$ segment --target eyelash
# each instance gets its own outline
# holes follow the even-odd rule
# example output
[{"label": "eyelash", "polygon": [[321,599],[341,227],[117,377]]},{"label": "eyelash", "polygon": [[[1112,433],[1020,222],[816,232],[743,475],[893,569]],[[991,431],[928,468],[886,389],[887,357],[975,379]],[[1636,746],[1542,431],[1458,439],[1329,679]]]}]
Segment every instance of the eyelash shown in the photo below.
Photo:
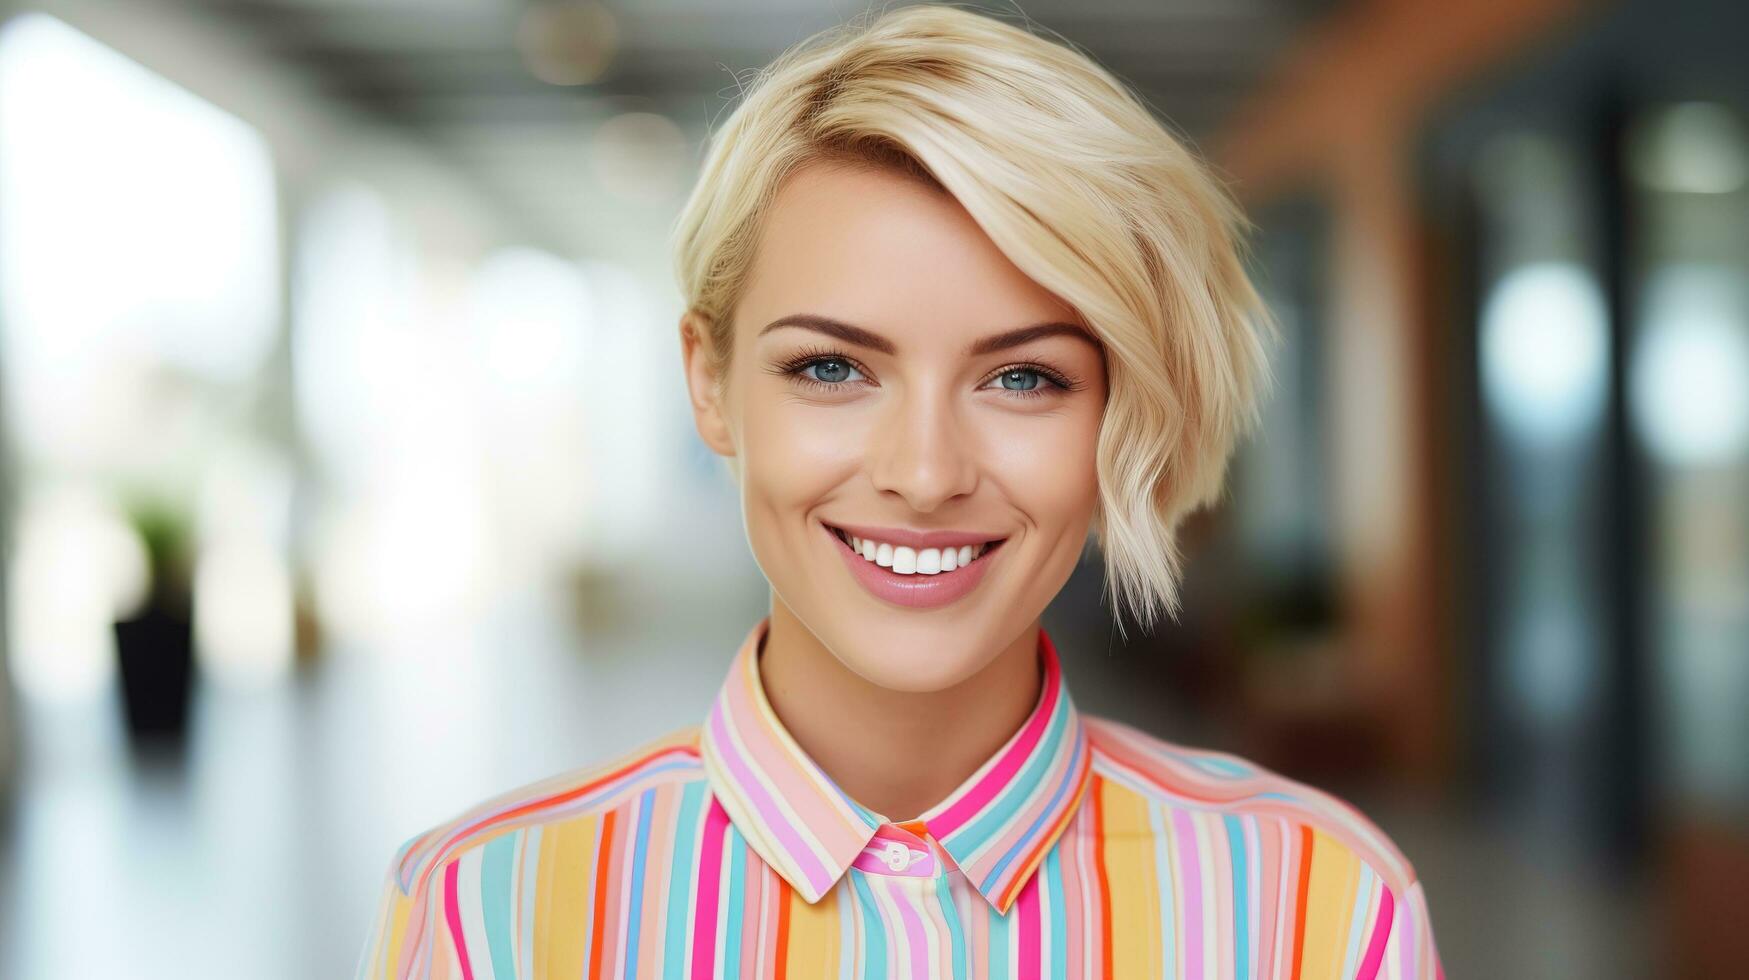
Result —
[{"label": "eyelash", "polygon": [[[829,383],[805,376],[805,370],[817,364],[836,361],[844,363],[865,374],[870,374],[857,360],[839,352],[824,348],[809,348],[801,351],[774,366],[773,373],[789,377],[794,383],[819,389],[844,388],[849,382]],[[1020,362],[1005,366],[986,377],[985,384],[1012,371],[1022,370],[1036,374],[1058,390],[1067,391],[1079,390],[1080,385],[1054,369],[1034,362]],[[1002,389],[1006,395],[1021,398],[1035,398],[1048,394],[1050,390],[1040,386],[1032,389]]]}]

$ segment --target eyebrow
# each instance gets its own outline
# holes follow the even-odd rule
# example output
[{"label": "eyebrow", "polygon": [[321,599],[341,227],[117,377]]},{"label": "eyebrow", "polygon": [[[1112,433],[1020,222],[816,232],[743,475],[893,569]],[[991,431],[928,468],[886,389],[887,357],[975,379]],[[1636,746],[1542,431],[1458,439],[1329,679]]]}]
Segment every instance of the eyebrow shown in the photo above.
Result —
[{"label": "eyebrow", "polygon": [[[761,330],[759,336],[781,327],[791,327],[809,330],[835,337],[845,342],[877,351],[890,356],[897,353],[897,345],[887,338],[871,330],[818,314],[791,314],[772,321]],[[1018,346],[1042,338],[1061,335],[1075,337],[1098,349],[1098,342],[1083,327],[1063,321],[1051,321],[1026,326],[980,338],[967,347],[965,356],[978,356]]]}]

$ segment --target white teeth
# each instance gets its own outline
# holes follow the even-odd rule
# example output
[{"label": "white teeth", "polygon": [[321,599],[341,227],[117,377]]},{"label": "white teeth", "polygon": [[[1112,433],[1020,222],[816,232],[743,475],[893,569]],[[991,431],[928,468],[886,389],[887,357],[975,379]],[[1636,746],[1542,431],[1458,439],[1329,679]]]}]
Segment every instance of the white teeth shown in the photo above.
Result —
[{"label": "white teeth", "polygon": [[917,554],[914,549],[903,546],[893,547],[892,562],[892,570],[899,574],[914,574],[917,569]]},{"label": "white teeth", "polygon": [[989,544],[963,545],[958,547],[917,549],[905,546],[898,546],[842,532],[852,551],[865,559],[899,574],[935,575],[963,568],[989,549]]}]

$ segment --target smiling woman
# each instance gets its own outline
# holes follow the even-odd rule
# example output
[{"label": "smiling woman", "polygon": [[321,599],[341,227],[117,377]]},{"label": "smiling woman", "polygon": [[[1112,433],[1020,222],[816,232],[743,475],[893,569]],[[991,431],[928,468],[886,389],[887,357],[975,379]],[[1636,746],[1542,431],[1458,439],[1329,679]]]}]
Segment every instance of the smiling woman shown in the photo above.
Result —
[{"label": "smiling woman", "polygon": [[1440,973],[1420,882],[1388,837],[1344,801],[1227,754],[1181,747],[1075,708],[1041,617],[1095,537],[1105,556],[1110,593],[1143,622],[1177,607],[1177,523],[1218,493],[1228,455],[1255,415],[1271,325],[1241,267],[1238,211],[1216,182],[1122,86],[1079,53],[965,9],[914,5],[798,46],[765,71],[716,137],[674,239],[683,296],[679,343],[697,431],[733,472],[755,561],[771,584],[770,614],[747,630],[706,719],[620,757],[506,793],[406,841],[391,867],[360,973],[365,976],[1151,977],[1434,978]]}]

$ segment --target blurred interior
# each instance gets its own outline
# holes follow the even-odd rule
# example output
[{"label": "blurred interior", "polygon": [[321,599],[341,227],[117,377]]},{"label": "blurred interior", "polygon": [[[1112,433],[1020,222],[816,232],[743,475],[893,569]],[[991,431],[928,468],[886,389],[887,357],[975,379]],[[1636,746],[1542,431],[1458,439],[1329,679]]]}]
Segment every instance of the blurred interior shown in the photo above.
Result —
[{"label": "blurred interior", "polygon": [[[10,978],[349,976],[393,847],[483,796],[593,761],[700,718],[735,645],[768,601],[729,480],[692,430],[674,338],[680,306],[663,247],[708,130],[750,74],[794,41],[860,13],[864,4],[799,0],[559,2],[498,0],[0,0],[0,419],[5,546],[0,694],[0,974]],[[1229,177],[1259,226],[1252,262],[1285,328],[1263,432],[1240,452],[1227,502],[1187,526],[1190,576],[1180,622],[1120,637],[1089,561],[1046,614],[1080,705],[1187,743],[1228,749],[1347,796],[1395,838],[1422,875],[1449,977],[1720,977],[1749,959],[1737,901],[1749,873],[1749,57],[1749,6],[1731,1],[1033,0],[1025,15],[1072,40],[1129,82]]]}]

